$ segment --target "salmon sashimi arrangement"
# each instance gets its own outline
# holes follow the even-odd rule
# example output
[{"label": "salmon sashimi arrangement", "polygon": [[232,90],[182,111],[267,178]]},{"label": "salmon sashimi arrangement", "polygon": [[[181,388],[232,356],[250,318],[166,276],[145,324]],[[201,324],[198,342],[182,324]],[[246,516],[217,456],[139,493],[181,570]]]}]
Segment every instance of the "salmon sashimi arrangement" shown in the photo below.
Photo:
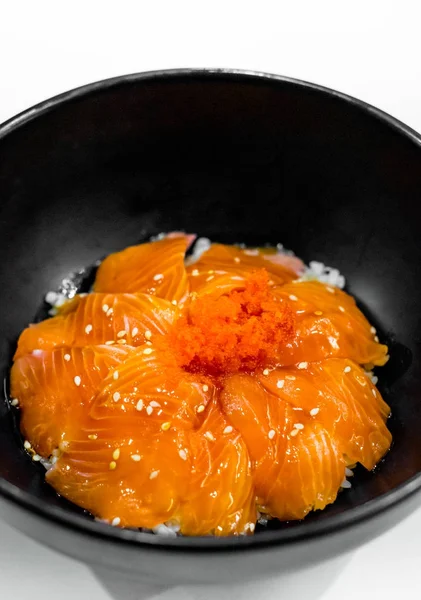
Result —
[{"label": "salmon sashimi arrangement", "polygon": [[56,310],[56,315],[24,330],[19,339],[10,376],[11,402],[21,410],[21,428],[29,454],[47,467],[46,480],[61,495],[113,526],[138,528],[168,535],[233,535],[252,534],[261,519],[299,520],[335,501],[340,490],[352,486],[347,479],[356,463],[371,471],[389,450],[392,438],[386,424],[390,411],[375,385],[371,370],[388,362],[388,350],[351,297],[332,282],[316,281],[298,258],[272,248],[246,248],[212,243],[200,256],[185,257],[196,236],[175,232],[155,241],[128,248],[105,258],[98,268],[92,293],[75,295]]}]

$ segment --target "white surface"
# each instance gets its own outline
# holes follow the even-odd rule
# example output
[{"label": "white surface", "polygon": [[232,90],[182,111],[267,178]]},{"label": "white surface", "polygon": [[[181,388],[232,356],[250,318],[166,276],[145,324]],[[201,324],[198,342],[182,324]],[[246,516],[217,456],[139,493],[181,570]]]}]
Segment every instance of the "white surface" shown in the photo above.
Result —
[{"label": "white surface", "polygon": [[[317,82],[361,98],[389,112],[421,132],[421,49],[417,1],[357,0],[345,3],[336,1],[240,2],[225,0],[204,1],[94,2],[25,2],[1,0],[0,5],[0,122],[39,101],[76,86],[115,75],[158,68],[222,66],[274,72]],[[37,599],[143,600],[237,599],[329,600],[380,597],[385,600],[421,598],[419,571],[421,553],[421,514],[420,510],[400,526],[349,556],[341,558],[296,581],[274,580],[230,588],[163,588],[137,585],[90,569],[44,548],[0,523],[0,598],[18,600]]]}]

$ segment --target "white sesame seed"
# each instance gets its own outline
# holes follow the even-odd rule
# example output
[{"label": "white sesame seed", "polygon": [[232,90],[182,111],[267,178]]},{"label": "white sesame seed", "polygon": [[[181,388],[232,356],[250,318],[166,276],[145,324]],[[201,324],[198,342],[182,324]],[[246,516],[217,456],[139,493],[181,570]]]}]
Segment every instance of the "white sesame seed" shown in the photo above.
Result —
[{"label": "white sesame seed", "polygon": [[290,436],[293,437],[297,435],[299,431],[298,429],[294,429],[290,432]]},{"label": "white sesame seed", "polygon": [[146,407],[146,412],[149,416],[151,415],[153,411],[153,407],[149,406]]},{"label": "white sesame seed", "polygon": [[153,351],[153,349],[148,347],[149,348],[146,348],[143,352],[144,355],[150,355]]},{"label": "white sesame seed", "polygon": [[284,387],[285,381],[283,380],[278,380],[276,385],[278,389],[282,389]]},{"label": "white sesame seed", "polygon": [[25,440],[24,443],[24,448],[28,450],[32,447],[30,442],[27,440]]},{"label": "white sesame seed", "polygon": [[106,313],[107,313],[108,309],[109,311],[109,306],[107,304],[103,304],[102,307],[103,312]]},{"label": "white sesame seed", "polygon": [[286,379],[293,381],[297,378],[296,377],[292,375],[286,375],[285,378]]},{"label": "white sesame seed", "polygon": [[71,360],[71,355],[67,353],[65,354],[64,355],[64,360],[68,362],[69,361]]},{"label": "white sesame seed", "polygon": [[120,449],[117,448],[113,453],[112,456],[114,460],[118,460],[120,456]]},{"label": "white sesame seed", "polygon": [[110,308],[107,312],[106,314],[108,317],[112,315],[113,313],[113,308]]},{"label": "white sesame seed", "polygon": [[38,462],[40,461],[42,457],[40,455],[36,454],[35,453],[32,457],[32,459],[34,462]]},{"label": "white sesame seed", "polygon": [[117,391],[113,393],[113,398],[114,402],[118,402],[119,401],[121,396],[119,392]]},{"label": "white sesame seed", "polygon": [[113,375],[113,379],[116,380],[118,380],[119,376],[119,372],[117,371],[118,370],[114,371]]},{"label": "white sesame seed", "polygon": [[87,324],[85,328],[85,333],[88,334],[92,331],[93,327],[92,324]]},{"label": "white sesame seed", "polygon": [[185,461],[186,459],[187,461],[187,455],[185,450],[181,449],[179,451],[179,455],[181,459]]},{"label": "white sesame seed", "polygon": [[376,329],[373,325],[370,329],[370,330],[373,335],[376,334]]},{"label": "white sesame seed", "polygon": [[159,273],[159,274],[154,275],[153,280],[155,281],[159,281],[163,279],[164,279],[164,275]]},{"label": "white sesame seed", "polygon": [[274,438],[276,433],[275,430],[271,429],[268,433],[268,437],[269,439],[273,439]]},{"label": "white sesame seed", "polygon": [[308,362],[300,362],[298,365],[298,369],[306,369],[308,366]]},{"label": "white sesame seed", "polygon": [[155,479],[158,475],[160,471],[159,470],[155,470],[150,473],[149,479]]},{"label": "white sesame seed", "polygon": [[205,383],[202,387],[203,392],[207,392],[209,390],[209,386],[206,384]]},{"label": "white sesame seed", "polygon": [[304,410],[300,407],[293,407],[292,409],[295,411],[302,411]]},{"label": "white sesame seed", "polygon": [[19,400],[17,398],[13,398],[15,399],[12,399],[10,403],[12,405],[10,406],[17,407],[19,404]]},{"label": "white sesame seed", "polygon": [[351,368],[350,366],[346,366],[344,369],[344,373],[348,373],[351,372]]},{"label": "white sesame seed", "polygon": [[234,260],[236,263],[240,263],[240,258],[238,257],[234,257]]},{"label": "white sesame seed", "polygon": [[[317,316],[322,316],[323,314],[323,312],[319,310],[318,310],[313,313]],[[299,312],[305,312],[303,311],[296,311]]]},{"label": "white sesame seed", "polygon": [[136,454],[132,454],[131,457],[131,459],[135,462],[139,462],[141,459],[140,455]]},{"label": "white sesame seed", "polygon": [[263,371],[263,375],[268,376],[269,374],[269,369],[264,369]]},{"label": "white sesame seed", "polygon": [[317,407],[310,410],[310,415],[312,416],[316,416],[319,412],[320,409]]},{"label": "white sesame seed", "polygon": [[144,335],[147,340],[150,340],[152,336],[152,334],[150,330],[146,330],[148,331],[145,331]]},{"label": "white sesame seed", "polygon": [[255,525],[254,523],[250,523],[249,525],[249,529],[251,533],[253,533],[255,529]]},{"label": "white sesame seed", "polygon": [[177,300],[172,300],[172,304],[175,306],[177,306],[178,302],[177,304]]},{"label": "white sesame seed", "polygon": [[98,437],[98,435],[96,434],[90,434],[89,436],[88,434],[88,439],[92,440],[96,440]]},{"label": "white sesame seed", "polygon": [[376,391],[373,387],[372,389],[372,393],[375,398],[376,396]]},{"label": "white sesame seed", "polygon": [[345,473],[346,477],[352,477],[354,474],[352,470],[347,467],[345,469]]},{"label": "white sesame seed", "polygon": [[326,286],[327,291],[329,291],[331,293],[335,293],[335,292],[334,288],[330,287],[331,286]]},{"label": "white sesame seed", "polygon": [[304,425],[301,423],[297,423],[293,425],[294,428],[298,430],[300,430],[304,429]]},{"label": "white sesame seed", "polygon": [[118,332],[117,335],[118,338],[121,338],[127,335],[127,332],[124,330],[122,330]]},{"label": "white sesame seed", "polygon": [[199,405],[197,409],[197,413],[201,413],[205,410],[205,406],[203,405]]},{"label": "white sesame seed", "polygon": [[209,440],[211,441],[215,441],[215,439],[213,435],[210,431],[206,431],[208,432],[205,432],[204,437],[205,437]]},{"label": "white sesame seed", "polygon": [[114,526],[118,526],[120,524],[121,520],[119,517],[116,517],[112,520],[111,525]]},{"label": "white sesame seed", "polygon": [[120,345],[125,345],[127,343],[125,339],[120,339],[117,343]]},{"label": "white sesame seed", "polygon": [[160,403],[154,400],[152,400],[149,404],[151,407],[158,408],[161,406]]},{"label": "white sesame seed", "polygon": [[341,487],[345,489],[348,489],[352,487],[352,486],[351,482],[350,482],[345,479],[341,484]]},{"label": "white sesame seed", "polygon": [[196,276],[195,277],[199,275],[199,273],[198,269],[194,269],[192,272],[192,276]]},{"label": "white sesame seed", "polygon": [[74,378],[74,382],[76,386],[80,386],[81,382],[81,380],[80,376],[75,376]]},{"label": "white sesame seed", "polygon": [[211,275],[206,278],[206,282],[208,282],[214,279],[214,275]]},{"label": "white sesame seed", "polygon": [[377,335],[374,337],[374,341],[377,343],[379,343],[379,337]]},{"label": "white sesame seed", "polygon": [[117,466],[116,462],[115,461],[111,461],[109,464],[109,469],[111,470],[115,470]]},{"label": "white sesame seed", "polygon": [[143,408],[144,404],[142,399],[138,400],[138,401],[136,405],[136,409],[137,411],[141,411]]},{"label": "white sesame seed", "polygon": [[297,301],[298,299],[295,295],[291,294],[290,296],[289,294],[289,299],[292,301]]},{"label": "white sesame seed", "polygon": [[114,340],[109,340],[104,343],[107,345],[111,345],[115,344]]},{"label": "white sesame seed", "polygon": [[171,426],[171,422],[165,422],[161,425],[161,429],[164,431],[168,431],[169,430]]},{"label": "white sesame seed", "polygon": [[138,334],[139,331],[137,327],[134,327],[131,332],[131,336],[134,337]]},{"label": "white sesame seed", "polygon": [[233,427],[229,425],[225,427],[223,431],[224,434],[228,434],[232,432],[233,431]]}]

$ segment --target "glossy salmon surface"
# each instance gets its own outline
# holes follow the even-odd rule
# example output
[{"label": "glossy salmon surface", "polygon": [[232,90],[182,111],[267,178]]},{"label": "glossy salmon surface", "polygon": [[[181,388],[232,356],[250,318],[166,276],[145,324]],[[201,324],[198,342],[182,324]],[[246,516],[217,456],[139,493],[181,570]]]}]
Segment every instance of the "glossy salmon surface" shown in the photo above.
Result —
[{"label": "glossy salmon surface", "polygon": [[346,481],[348,468],[357,463],[371,471],[387,452],[392,440],[386,424],[390,411],[366,370],[386,364],[388,350],[350,295],[329,284],[301,279],[306,267],[297,257],[268,248],[247,248],[214,244],[200,256],[185,257],[196,236],[178,233],[111,254],[99,266],[92,294],[75,296],[58,309],[56,316],[25,328],[19,339],[10,377],[10,391],[20,408],[22,433],[36,456],[51,460],[46,479],[59,494],[113,525],[159,531],[164,526],[183,535],[252,535],[260,514],[284,520],[303,519],[311,510],[321,510],[334,501]]}]

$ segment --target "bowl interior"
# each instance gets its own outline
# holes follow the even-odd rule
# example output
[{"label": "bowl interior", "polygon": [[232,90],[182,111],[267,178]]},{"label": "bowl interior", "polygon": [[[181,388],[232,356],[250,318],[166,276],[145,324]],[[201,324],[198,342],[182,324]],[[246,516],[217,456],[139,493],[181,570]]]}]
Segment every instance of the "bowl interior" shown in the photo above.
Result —
[{"label": "bowl interior", "polygon": [[[421,201],[421,152],[419,140],[363,105],[297,82],[238,74],[188,73],[129,77],[68,95],[62,102],[47,104],[36,113],[0,129],[0,332],[0,367],[6,377],[18,332],[32,320],[48,290],[56,288],[67,273],[90,265],[106,254],[164,231],[182,229],[228,243],[266,244],[280,242],[306,260],[318,260],[339,268],[347,277],[348,287],[377,328],[381,339],[389,344],[391,360],[379,373],[379,388],[394,412],[389,424],[395,440],[391,452],[372,474],[358,468],[352,487],[326,510],[309,516],[305,522],[323,521],[350,510],[393,490],[421,471],[421,374],[420,370],[421,318]],[[21,449],[15,417],[6,403],[0,402],[0,477],[44,503],[62,508],[66,512],[82,512],[57,496],[43,480],[42,467],[32,464]],[[270,527],[283,529],[297,526],[274,521]]]}]

